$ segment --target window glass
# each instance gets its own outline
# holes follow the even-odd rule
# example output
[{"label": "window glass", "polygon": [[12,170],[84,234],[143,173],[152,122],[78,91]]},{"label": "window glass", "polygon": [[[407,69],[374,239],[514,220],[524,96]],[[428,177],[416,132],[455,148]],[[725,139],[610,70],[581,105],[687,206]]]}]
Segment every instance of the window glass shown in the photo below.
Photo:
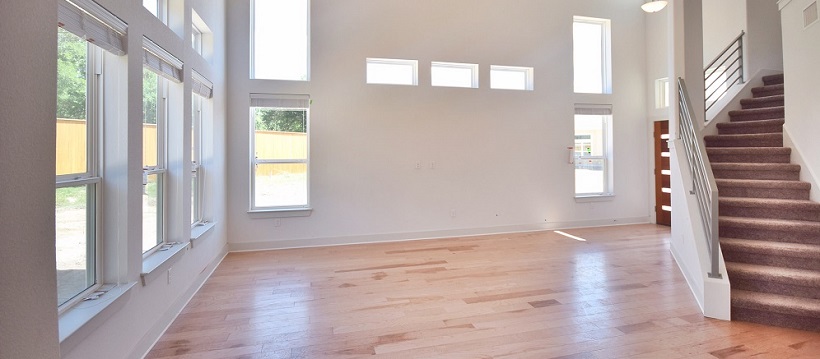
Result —
[{"label": "window glass", "polygon": [[251,77],[257,79],[268,79],[305,81],[309,80],[308,66],[309,42],[309,0],[253,0],[252,5],[252,56]]},{"label": "window glass", "polygon": [[252,208],[308,207],[308,110],[304,108],[288,108],[254,107],[252,111],[254,130],[252,137],[254,150]]},{"label": "window glass", "polygon": [[143,68],[143,124],[142,128],[143,144],[143,195],[142,208],[143,230],[143,253],[148,252],[163,242],[163,230],[164,226],[163,203],[165,164],[165,130],[167,107],[165,92],[166,92],[167,80],[147,68]]},{"label": "window glass", "polygon": [[371,84],[413,85],[417,85],[417,72],[418,64],[416,60],[380,59],[374,59],[368,58],[366,61],[366,83]]},{"label": "window glass", "polygon": [[433,62],[431,68],[431,86],[474,88],[478,88],[478,64],[473,64],[451,63]]},{"label": "window glass", "polygon": [[491,88],[496,89],[519,90],[533,90],[533,68],[529,67],[493,66],[492,65],[490,74],[491,76]]},{"label": "window glass", "polygon": [[612,115],[599,115],[575,114],[574,160],[575,166],[575,189],[576,195],[584,196],[589,195],[601,195],[610,194],[611,190],[609,185],[610,157],[611,152],[609,148],[611,141],[609,127]]},{"label": "window glass", "polygon": [[589,93],[600,94],[611,93],[610,80],[610,57],[609,38],[610,20],[580,17],[575,17],[573,27],[573,54],[574,76],[574,93]]}]

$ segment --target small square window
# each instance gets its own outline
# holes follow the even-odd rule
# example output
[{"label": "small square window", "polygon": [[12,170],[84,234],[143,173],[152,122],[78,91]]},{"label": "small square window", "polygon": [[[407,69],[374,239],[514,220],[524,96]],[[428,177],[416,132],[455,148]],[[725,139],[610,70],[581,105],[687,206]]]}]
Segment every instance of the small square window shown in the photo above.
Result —
[{"label": "small square window", "polygon": [[656,80],[655,81],[655,108],[658,109],[668,108],[670,104],[669,91],[669,78],[661,78]]},{"label": "small square window", "polygon": [[418,60],[383,59],[369,58],[365,60],[367,65],[366,71],[367,83],[370,84],[416,85],[418,80]]},{"label": "small square window", "polygon": [[524,90],[533,91],[533,73],[534,71],[532,67],[524,67],[500,66],[492,65],[490,72],[491,76],[490,81],[491,81],[490,88],[495,89],[520,90]]},{"label": "small square window", "polygon": [[431,85],[441,87],[451,87],[474,88],[478,88],[478,64],[438,62],[433,62],[431,66]]}]

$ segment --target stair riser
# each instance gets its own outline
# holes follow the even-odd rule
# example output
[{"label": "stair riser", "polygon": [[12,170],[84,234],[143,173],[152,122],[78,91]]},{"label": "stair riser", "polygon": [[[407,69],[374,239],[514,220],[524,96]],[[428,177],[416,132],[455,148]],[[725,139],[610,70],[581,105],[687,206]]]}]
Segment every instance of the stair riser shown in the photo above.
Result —
[{"label": "stair riser", "polygon": [[710,162],[715,163],[790,163],[790,155],[767,155],[763,156],[747,155],[726,155],[722,154],[716,155],[710,154],[709,157]]},{"label": "stair riser", "polygon": [[782,89],[773,89],[769,90],[764,90],[754,91],[753,89],[753,98],[765,97],[779,95],[784,95],[784,90]]},{"label": "stair riser", "polygon": [[777,111],[771,111],[756,113],[744,113],[736,114],[730,113],[730,121],[734,122],[743,121],[765,120],[774,119],[781,119],[785,117],[784,111],[782,109]]},{"label": "stair riser", "polygon": [[764,85],[768,86],[770,85],[774,85],[783,84],[784,82],[784,75],[782,74],[779,74],[775,75],[771,75],[763,76],[762,78]]},{"label": "stair riser", "polygon": [[749,102],[745,103],[741,102],[741,109],[747,109],[764,108],[771,107],[784,106],[784,100],[771,100],[773,101],[755,102]]},{"label": "stair riser", "polygon": [[784,199],[809,200],[809,190],[778,189],[774,188],[770,189],[740,187],[729,187],[719,186],[719,195],[727,197],[737,197],[760,198]]},{"label": "stair riser", "polygon": [[816,331],[820,331],[820,318],[801,315],[791,315],[772,312],[767,312],[739,307],[732,305],[731,312],[732,320],[737,320],[776,326],[792,328],[801,330]]},{"label": "stair riser", "polygon": [[765,171],[743,170],[719,170],[713,169],[713,171],[715,178],[726,179],[743,179],[766,180],[791,180],[795,181],[799,180],[799,172],[793,171]]},{"label": "stair riser", "polygon": [[705,143],[706,147],[783,147],[783,142],[782,135],[777,138],[768,138],[736,139],[708,139],[710,138],[705,139]]},{"label": "stair riser", "polygon": [[802,231],[796,230],[781,230],[753,227],[748,226],[742,227],[737,227],[721,224],[719,227],[719,236],[729,238],[738,238],[760,240],[765,240],[783,242],[811,244],[820,244],[820,233],[806,230]]},{"label": "stair riser", "polygon": [[788,208],[754,207],[745,207],[735,206],[728,204],[721,203],[719,206],[719,212],[721,216],[757,218],[796,220],[820,222],[820,212],[808,210],[801,208]]},{"label": "stair riser", "polygon": [[749,278],[738,278],[737,274],[729,273],[732,289],[736,289],[749,291],[766,293],[814,299],[820,299],[820,287],[812,286],[810,282],[805,286],[774,282],[772,281],[756,280]]},{"label": "stair riser", "polygon": [[735,250],[722,245],[721,251],[726,262],[744,263],[768,266],[798,269],[803,269],[820,271],[820,261],[814,258],[805,258],[793,257],[776,253],[752,253]]},{"label": "stair riser", "polygon": [[783,129],[782,125],[774,125],[770,126],[747,126],[739,127],[719,128],[717,132],[721,135],[736,134],[753,134],[776,133],[782,133]]}]

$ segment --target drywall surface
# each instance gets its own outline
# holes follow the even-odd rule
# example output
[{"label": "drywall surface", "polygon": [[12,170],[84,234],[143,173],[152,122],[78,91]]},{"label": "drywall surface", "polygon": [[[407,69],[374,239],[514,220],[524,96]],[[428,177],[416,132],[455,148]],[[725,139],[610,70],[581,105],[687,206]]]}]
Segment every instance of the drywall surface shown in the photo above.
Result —
[{"label": "drywall surface", "polygon": [[704,66],[709,64],[723,49],[743,31],[745,31],[747,26],[746,21],[747,19],[746,0],[722,0],[718,1],[703,1],[703,60]]}]

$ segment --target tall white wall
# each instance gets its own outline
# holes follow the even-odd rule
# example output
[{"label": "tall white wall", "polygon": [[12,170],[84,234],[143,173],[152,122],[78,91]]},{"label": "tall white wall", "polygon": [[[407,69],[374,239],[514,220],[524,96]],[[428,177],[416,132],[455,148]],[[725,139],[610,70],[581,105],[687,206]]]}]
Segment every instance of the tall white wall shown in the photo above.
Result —
[{"label": "tall white wall", "polygon": [[[57,0],[35,0],[22,2],[4,1],[0,13],[0,38],[5,51],[0,54],[0,111],[3,129],[0,133],[0,163],[3,169],[4,185],[0,187],[0,222],[4,228],[0,248],[0,358],[141,358],[226,251],[225,178],[225,0],[171,0],[178,14],[175,27],[184,32],[182,37],[163,27],[138,1],[96,0],[128,24],[128,55],[120,61],[123,67],[119,84],[126,95],[106,117],[106,130],[122,129],[125,137],[106,142],[106,150],[117,147],[117,140],[123,140],[118,153],[106,153],[106,183],[117,183],[106,187],[105,200],[117,199],[116,207],[105,207],[106,243],[117,243],[105,248],[105,280],[122,283],[139,281],[142,261],[141,244],[141,180],[142,56],[142,35],[146,34],[185,63],[185,79],[193,68],[215,83],[212,128],[205,131],[206,149],[204,163],[207,167],[208,219],[216,223],[214,229],[201,238],[173,264],[173,281],[158,280],[134,287],[124,296],[63,341],[59,341],[56,300],[54,182],[55,152]],[[214,32],[214,55],[207,61],[194,52],[190,44],[191,7],[195,9]],[[174,208],[183,210],[172,217],[186,221],[185,198],[191,194],[181,186],[173,188],[169,200]],[[170,223],[168,235],[171,240],[187,241],[190,234],[186,223]],[[190,95],[186,95],[182,106],[183,126],[190,124]],[[171,162],[172,176],[184,176],[186,167],[177,159]],[[183,147],[190,145],[190,135],[180,138]],[[190,92],[190,84],[185,84],[184,91]]]},{"label": "tall white wall", "polygon": [[747,22],[747,15],[746,0],[720,0],[718,1],[703,1],[703,13],[702,17],[703,25],[703,58],[704,66],[708,64],[735,38],[739,35],[742,30],[746,30]]},{"label": "tall white wall", "polygon": [[[817,135],[820,131],[820,92],[817,87],[820,82],[820,72],[816,71],[820,59],[820,21],[803,28],[803,10],[813,1],[807,0],[796,0],[786,1],[780,0],[781,14],[785,86],[787,90],[786,103],[786,123],[784,128],[788,134],[794,147],[799,153],[803,167],[801,179],[816,183],[820,169],[820,143],[817,139]],[[812,200],[820,200],[816,190],[812,194]]]},{"label": "tall white wall", "polygon": [[747,7],[747,35],[745,43],[747,54],[746,64],[747,68],[746,73],[751,77],[759,71],[764,69],[777,70],[783,70],[783,60],[781,22],[776,0],[746,0]]},{"label": "tall white wall", "polygon": [[[56,0],[34,0],[30,1],[3,1],[0,13],[0,44],[4,50],[0,54],[0,166],[3,176],[3,184],[0,188],[0,225],[3,229],[0,235],[0,358],[56,358],[59,354],[57,324],[55,254],[54,200],[55,135],[56,92],[53,87],[56,80]],[[41,46],[50,42],[55,46]]]},{"label": "tall white wall", "polygon": [[[228,133],[228,204],[232,249],[250,249],[339,243],[562,226],[649,221],[648,160],[652,150],[646,138],[645,61],[643,39],[644,17],[639,1],[590,0],[555,3],[531,0],[511,4],[488,0],[420,1],[312,0],[311,81],[305,83],[249,79],[249,5],[244,1],[231,2],[228,11],[229,116]],[[249,93],[302,93],[311,95],[311,204],[314,211],[309,217],[282,218],[279,224],[268,216],[249,213]],[[603,202],[579,203],[574,198],[573,166],[569,164],[567,147],[573,144],[573,103],[612,103],[614,115],[614,173],[615,197]],[[612,18],[613,95],[577,95],[573,93],[572,65],[572,15]],[[365,85],[365,60],[368,56],[419,60],[419,87]],[[468,62],[480,64],[480,89],[436,88],[430,87],[430,61]],[[489,65],[534,66],[535,90],[530,92],[490,90]],[[415,162],[421,162],[423,169],[415,169]]]}]

